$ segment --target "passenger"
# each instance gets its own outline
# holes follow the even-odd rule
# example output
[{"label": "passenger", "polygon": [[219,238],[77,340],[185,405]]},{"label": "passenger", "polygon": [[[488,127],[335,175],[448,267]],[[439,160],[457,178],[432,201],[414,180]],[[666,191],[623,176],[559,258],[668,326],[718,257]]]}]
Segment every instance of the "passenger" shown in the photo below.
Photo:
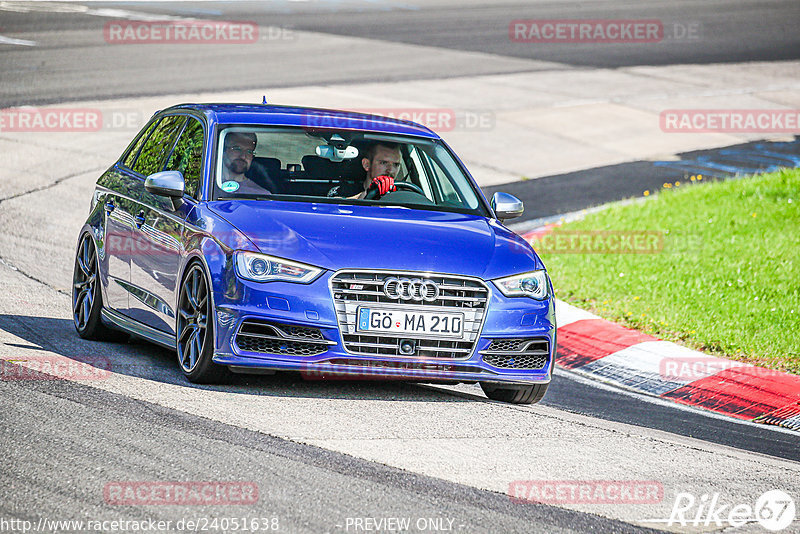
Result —
[{"label": "passenger", "polygon": [[362,159],[362,166],[366,173],[366,177],[363,183],[359,184],[346,183],[333,187],[328,193],[328,197],[345,197],[351,199],[362,199],[370,189],[377,189],[379,197],[391,191],[396,191],[395,181],[402,159],[401,151],[399,143],[381,141],[377,143],[370,145],[364,153]]},{"label": "passenger", "polygon": [[222,159],[223,163],[221,188],[224,192],[251,195],[259,195],[270,194],[269,190],[261,186],[245,176],[253,161],[257,140],[255,133],[241,133],[237,132],[228,134],[225,139]]}]

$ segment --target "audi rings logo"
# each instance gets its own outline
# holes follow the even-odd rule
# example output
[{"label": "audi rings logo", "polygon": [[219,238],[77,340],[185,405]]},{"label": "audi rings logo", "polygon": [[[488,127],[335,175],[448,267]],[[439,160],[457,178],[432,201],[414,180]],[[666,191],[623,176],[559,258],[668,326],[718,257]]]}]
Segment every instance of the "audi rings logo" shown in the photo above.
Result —
[{"label": "audi rings logo", "polygon": [[398,300],[396,299],[433,302],[438,299],[440,291],[438,285],[433,281],[416,278],[412,279],[391,277],[385,280],[383,289],[386,296],[391,299]]}]

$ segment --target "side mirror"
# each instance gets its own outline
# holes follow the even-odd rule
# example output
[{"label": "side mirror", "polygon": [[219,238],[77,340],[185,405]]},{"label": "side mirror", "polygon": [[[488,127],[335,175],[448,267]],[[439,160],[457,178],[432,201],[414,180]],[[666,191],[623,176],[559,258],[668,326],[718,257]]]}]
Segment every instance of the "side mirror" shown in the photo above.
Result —
[{"label": "side mirror", "polygon": [[145,190],[155,195],[169,197],[173,205],[173,210],[181,206],[183,202],[182,198],[185,191],[184,177],[180,171],[163,171],[149,175],[144,182]]},{"label": "side mirror", "polygon": [[516,197],[510,194],[502,192],[497,192],[492,196],[491,205],[498,219],[502,221],[515,218],[520,216],[523,214],[524,208],[523,202]]}]

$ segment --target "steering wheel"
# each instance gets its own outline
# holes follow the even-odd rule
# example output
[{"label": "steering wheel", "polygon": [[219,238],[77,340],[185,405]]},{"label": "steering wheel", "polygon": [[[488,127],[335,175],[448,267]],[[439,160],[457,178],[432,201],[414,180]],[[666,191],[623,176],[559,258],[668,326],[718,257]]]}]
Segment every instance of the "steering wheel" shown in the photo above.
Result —
[{"label": "steering wheel", "polygon": [[[398,181],[394,184],[399,191],[404,189],[425,196],[423,190],[417,185],[411,182],[403,181]],[[367,192],[364,198],[366,200],[378,199],[378,188],[370,188]]]}]

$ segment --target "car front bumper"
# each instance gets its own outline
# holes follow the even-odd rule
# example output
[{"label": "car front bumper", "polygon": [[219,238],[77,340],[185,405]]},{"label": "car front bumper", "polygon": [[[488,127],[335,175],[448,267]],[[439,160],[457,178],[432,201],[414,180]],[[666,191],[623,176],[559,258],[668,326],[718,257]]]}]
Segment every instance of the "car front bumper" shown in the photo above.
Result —
[{"label": "car front bumper", "polygon": [[[307,379],[322,379],[487,382],[518,384],[546,383],[550,382],[556,346],[554,300],[535,301],[529,298],[507,298],[498,291],[489,291],[481,328],[469,354],[459,357],[426,357],[359,353],[348,350],[343,340],[330,286],[331,273],[326,273],[318,279],[307,285],[278,282],[263,284],[238,280],[227,292],[215,292],[215,348],[213,362],[231,367],[236,372],[298,371]],[[244,326],[255,323],[276,324],[281,335],[294,327],[298,332],[317,330],[320,336],[306,343],[316,347],[311,354],[287,353],[287,347],[296,342],[289,338],[282,344],[277,340],[268,340],[274,349],[258,351],[243,349],[238,337]],[[513,352],[511,359],[502,357],[502,366],[492,365],[485,360],[498,361],[487,354],[493,342],[536,339],[546,351],[546,357],[539,357],[537,368],[515,368]]]}]

